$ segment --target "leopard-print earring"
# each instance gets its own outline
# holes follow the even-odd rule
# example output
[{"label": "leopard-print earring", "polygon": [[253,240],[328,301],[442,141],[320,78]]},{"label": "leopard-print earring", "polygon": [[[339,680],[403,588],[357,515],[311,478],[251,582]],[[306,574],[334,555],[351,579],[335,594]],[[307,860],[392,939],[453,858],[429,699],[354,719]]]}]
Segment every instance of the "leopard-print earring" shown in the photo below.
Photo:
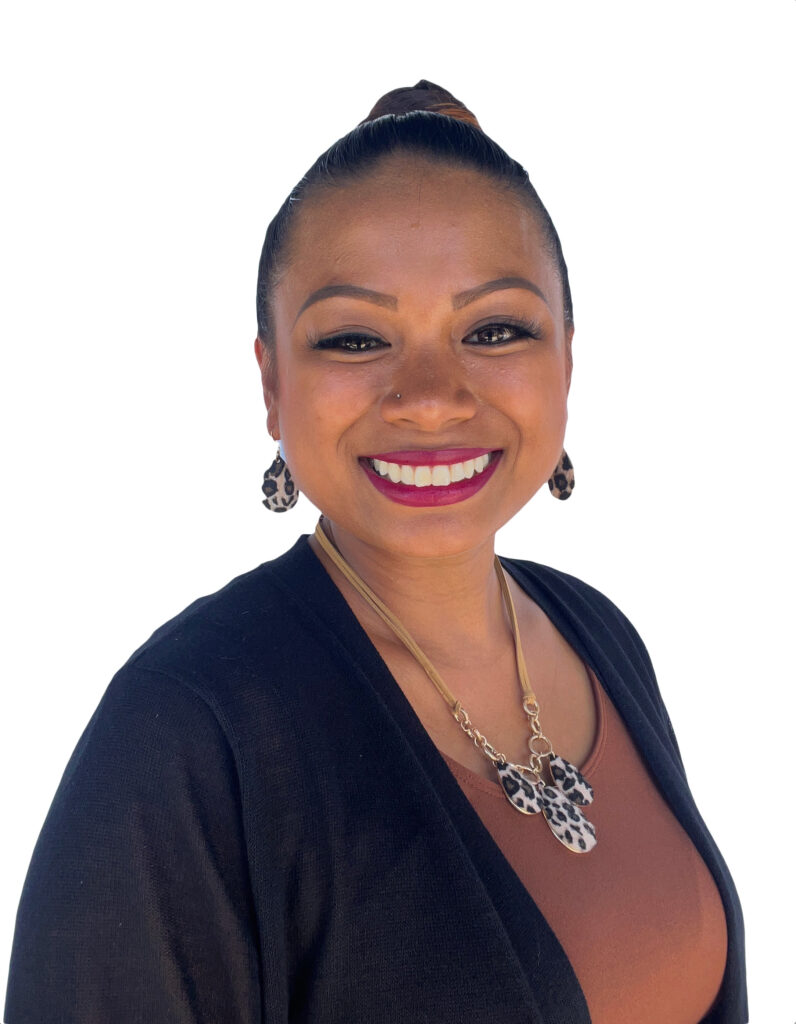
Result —
[{"label": "leopard-print earring", "polygon": [[565,500],[570,497],[575,485],[574,474],[572,463],[567,454],[566,450],[562,449],[561,457],[548,481],[548,485],[553,496],[561,500]]},{"label": "leopard-print earring", "polygon": [[273,463],[265,472],[262,487],[265,498],[262,503],[268,510],[276,512],[284,512],[294,507],[298,499],[299,493],[284,459],[280,443]]}]

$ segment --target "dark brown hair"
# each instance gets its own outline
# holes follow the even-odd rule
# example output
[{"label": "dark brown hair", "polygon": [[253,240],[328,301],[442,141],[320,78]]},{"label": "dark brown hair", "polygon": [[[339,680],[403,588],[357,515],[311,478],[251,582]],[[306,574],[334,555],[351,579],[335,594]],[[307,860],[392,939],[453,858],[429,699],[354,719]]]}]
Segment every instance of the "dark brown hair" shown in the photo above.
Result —
[{"label": "dark brown hair", "polygon": [[389,92],[380,98],[366,118],[360,124],[388,115],[401,115],[417,109],[453,117],[470,123],[476,127],[480,126],[474,114],[460,101],[445,89],[426,80],[420,80],[414,87],[400,87]]},{"label": "dark brown hair", "polygon": [[545,243],[557,267],[562,287],[565,324],[573,324],[573,309],[566,264],[557,232],[525,169],[482,131],[474,114],[448,91],[426,80],[422,80],[412,87],[395,89],[381,97],[367,117],[320,156],[292,191],[268,227],[260,259],[256,296],[258,335],[265,344],[272,340],[270,301],[271,290],[285,253],[292,218],[314,190],[342,186],[367,174],[380,160],[394,153],[416,153],[444,164],[478,170],[495,183],[506,188],[520,198],[534,214],[542,230]]}]

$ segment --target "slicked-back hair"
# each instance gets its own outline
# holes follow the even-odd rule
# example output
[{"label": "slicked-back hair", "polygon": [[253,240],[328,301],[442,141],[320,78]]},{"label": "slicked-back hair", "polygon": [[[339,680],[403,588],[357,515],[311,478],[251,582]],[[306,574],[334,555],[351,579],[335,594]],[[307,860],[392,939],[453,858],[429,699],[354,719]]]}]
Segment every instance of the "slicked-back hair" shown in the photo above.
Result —
[{"label": "slicked-back hair", "polygon": [[[260,259],[256,297],[258,336],[266,345],[274,341],[270,294],[286,254],[292,222],[298,209],[305,208],[313,193],[347,185],[368,175],[390,156],[413,154],[447,166],[475,170],[525,204],[536,217],[546,247],[557,268],[562,288],[564,319],[567,325],[573,325],[573,309],[566,264],[557,232],[525,169],[480,129],[474,115],[447,92],[424,81],[412,89],[396,90],[379,100],[371,115],[322,154],[293,189],[268,227]],[[403,96],[390,104],[386,102],[397,95],[422,91],[423,87],[436,90],[435,109],[412,109],[404,113],[378,114],[380,108],[399,105]],[[440,111],[456,111],[455,116]]]}]

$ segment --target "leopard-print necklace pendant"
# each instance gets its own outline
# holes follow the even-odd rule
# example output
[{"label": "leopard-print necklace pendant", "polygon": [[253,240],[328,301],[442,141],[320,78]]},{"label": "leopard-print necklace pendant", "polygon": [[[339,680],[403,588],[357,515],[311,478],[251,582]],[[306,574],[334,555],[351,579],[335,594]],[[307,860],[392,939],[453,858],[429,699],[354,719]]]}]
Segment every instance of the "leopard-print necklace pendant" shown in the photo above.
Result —
[{"label": "leopard-print necklace pendant", "polygon": [[596,846],[597,841],[594,827],[575,803],[565,795],[560,789],[540,783],[537,788],[545,819],[553,835],[566,847],[574,853],[587,853]]},{"label": "leopard-print necklace pendant", "polygon": [[536,781],[528,778],[525,770],[520,766],[500,761],[495,763],[500,783],[507,798],[514,808],[524,814],[536,814],[542,811],[542,804]]},{"label": "leopard-print necklace pendant", "polygon": [[592,803],[594,798],[594,791],[590,784],[575,766],[559,755],[551,756],[549,763],[555,786],[574,803],[580,806],[586,806]]},{"label": "leopard-print necklace pendant", "polygon": [[[549,828],[558,841],[574,853],[585,853],[593,849],[597,842],[595,829],[574,801],[576,794],[585,805],[593,800],[593,789],[574,767],[564,759],[556,757],[555,772],[556,786],[550,786],[531,776],[526,767],[501,761],[495,763],[500,783],[507,798],[512,806],[522,814],[533,815],[542,811]],[[569,793],[565,793],[561,788],[565,782],[572,779],[572,772],[578,777],[569,785]]]},{"label": "leopard-print necklace pendant", "polygon": [[594,827],[580,808],[590,805],[594,799],[594,791],[591,785],[576,767],[564,758],[551,752],[549,764],[554,783],[553,787],[543,787],[541,797],[544,814],[551,831],[567,848],[576,853],[589,852],[596,844],[596,835]]}]

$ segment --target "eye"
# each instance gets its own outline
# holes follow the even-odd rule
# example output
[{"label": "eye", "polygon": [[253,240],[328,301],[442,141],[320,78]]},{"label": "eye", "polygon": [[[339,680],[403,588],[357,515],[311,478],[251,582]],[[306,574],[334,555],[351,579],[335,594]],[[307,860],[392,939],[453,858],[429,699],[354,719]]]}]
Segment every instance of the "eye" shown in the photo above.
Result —
[{"label": "eye", "polygon": [[388,347],[384,341],[376,337],[360,333],[348,333],[324,338],[312,339],[310,343],[313,349],[326,350],[334,350],[353,353],[364,353],[373,351],[380,348]]},{"label": "eye", "polygon": [[463,343],[473,345],[487,347],[496,347],[527,338],[540,339],[542,335],[542,328],[540,323],[535,321],[516,320],[518,321],[489,323],[477,328],[463,338]]}]

